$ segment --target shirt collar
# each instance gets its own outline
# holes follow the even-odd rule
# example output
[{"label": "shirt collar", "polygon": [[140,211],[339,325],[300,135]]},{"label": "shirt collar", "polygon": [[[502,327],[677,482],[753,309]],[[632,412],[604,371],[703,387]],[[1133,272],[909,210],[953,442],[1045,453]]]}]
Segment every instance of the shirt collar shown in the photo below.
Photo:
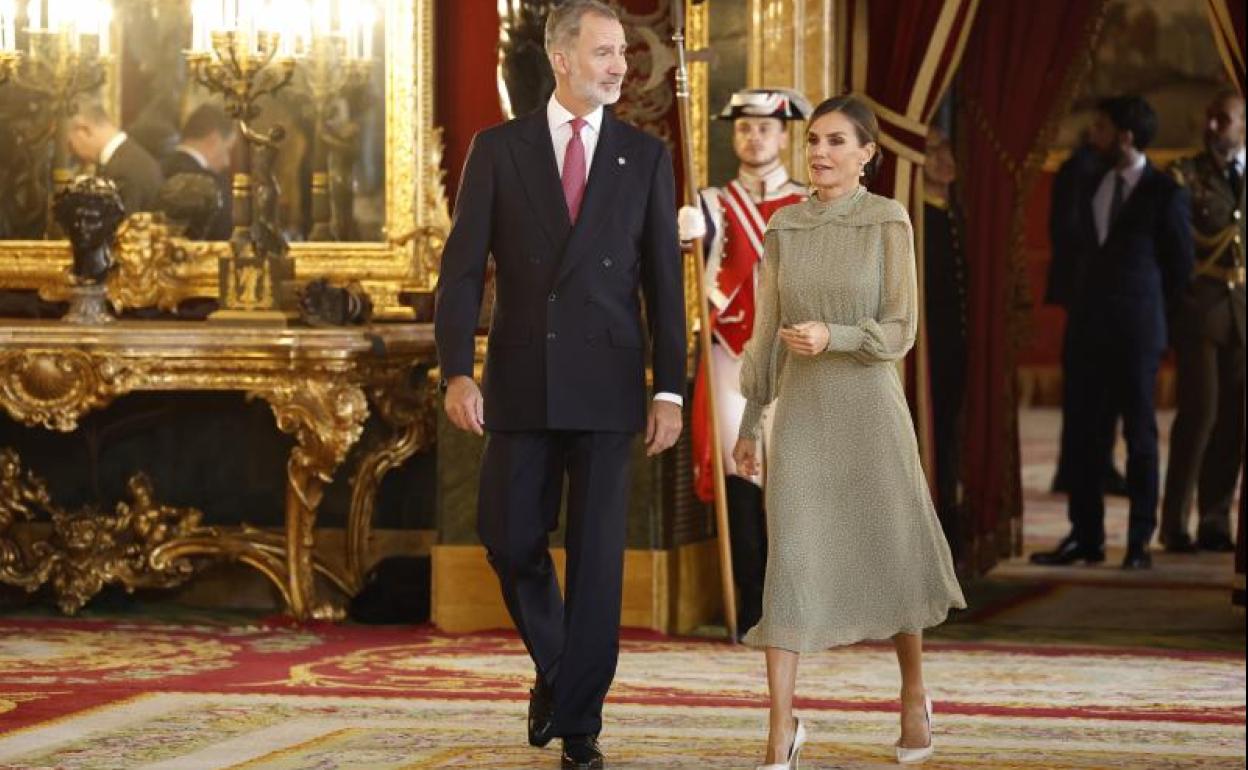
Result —
[{"label": "shirt collar", "polygon": [[107,165],[120,146],[128,138],[126,132],[120,130],[101,150],[99,161],[100,166]]},{"label": "shirt collar", "polygon": [[773,194],[791,180],[785,165],[781,164],[765,174],[761,175],[752,172],[743,166],[739,168],[738,175],[739,180],[751,193],[765,197]]},{"label": "shirt collar", "polygon": [[210,170],[208,162],[205,156],[197,150],[187,145],[178,145],[175,149],[191,157],[205,170]]},{"label": "shirt collar", "polygon": [[1241,175],[1244,173],[1245,165],[1245,154],[1246,156],[1245,148],[1242,148],[1235,154],[1234,159],[1238,165],[1238,168]]},{"label": "shirt collar", "polygon": [[[559,102],[553,93],[547,105],[547,117],[549,127],[552,133],[559,127],[567,124],[576,117]],[[600,132],[604,109],[600,104],[596,109],[583,117],[587,124],[596,134]]]},{"label": "shirt collar", "polygon": [[1112,169],[1111,173],[1120,174],[1123,178],[1125,186],[1132,187],[1137,183],[1142,175],[1147,164],[1147,158],[1144,153],[1140,153],[1133,165],[1125,169]]}]

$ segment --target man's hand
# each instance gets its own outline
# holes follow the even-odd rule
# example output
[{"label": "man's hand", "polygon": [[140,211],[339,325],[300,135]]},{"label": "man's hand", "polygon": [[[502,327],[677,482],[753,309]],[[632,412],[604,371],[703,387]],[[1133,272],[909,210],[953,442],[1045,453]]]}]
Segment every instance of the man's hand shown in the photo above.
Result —
[{"label": "man's hand", "polygon": [[682,242],[688,242],[697,239],[704,238],[707,232],[707,228],[703,212],[696,206],[682,206],[678,211],[677,219],[679,238]]},{"label": "man's hand", "polygon": [[457,428],[474,433],[479,436],[483,435],[484,418],[483,399],[480,389],[471,377],[461,375],[449,378],[444,403],[445,409],[449,419]]},{"label": "man's hand", "polygon": [[825,352],[829,342],[830,333],[826,324],[819,322],[805,322],[782,328],[779,333],[779,337],[789,350],[799,355],[812,356]]},{"label": "man's hand", "polygon": [[679,438],[682,427],[681,407],[672,402],[661,400],[653,400],[648,419],[646,437],[647,456],[653,457],[673,446]]}]

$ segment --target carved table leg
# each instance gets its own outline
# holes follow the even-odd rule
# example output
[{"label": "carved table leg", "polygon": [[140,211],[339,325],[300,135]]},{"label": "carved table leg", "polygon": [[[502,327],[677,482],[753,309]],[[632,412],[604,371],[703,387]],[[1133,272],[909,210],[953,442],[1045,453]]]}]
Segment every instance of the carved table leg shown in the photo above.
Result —
[{"label": "carved table leg", "polygon": [[431,447],[436,435],[436,394],[426,380],[416,389],[409,384],[408,371],[404,369],[394,373],[372,389],[372,402],[391,433],[385,440],[360,458],[353,478],[351,502],[348,517],[346,537],[346,576],[352,595],[363,587],[364,572],[368,569],[371,532],[377,491],[382,480],[389,471],[399,466],[417,452]]},{"label": "carved table leg", "polygon": [[285,505],[287,573],[291,614],[298,620],[313,618],[334,619],[342,617],[342,610],[316,601],[313,565],[316,518],[324,489],[350,448],[360,437],[368,411],[367,401],[360,387],[353,384],[311,381],[253,394],[267,401],[273,410],[279,429],[296,437],[297,443],[287,462],[287,488]]}]

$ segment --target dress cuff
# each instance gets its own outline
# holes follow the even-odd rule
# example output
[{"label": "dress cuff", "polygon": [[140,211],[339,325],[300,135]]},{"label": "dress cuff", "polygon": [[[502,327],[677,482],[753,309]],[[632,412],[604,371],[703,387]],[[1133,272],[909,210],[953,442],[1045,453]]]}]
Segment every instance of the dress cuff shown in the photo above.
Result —
[{"label": "dress cuff", "polygon": [[838,352],[847,353],[856,351],[860,349],[866,336],[865,332],[858,326],[845,325],[828,323],[829,339],[825,352]]},{"label": "dress cuff", "polygon": [[747,400],[741,421],[738,438],[754,440],[759,439],[761,421],[765,405],[752,400]]}]

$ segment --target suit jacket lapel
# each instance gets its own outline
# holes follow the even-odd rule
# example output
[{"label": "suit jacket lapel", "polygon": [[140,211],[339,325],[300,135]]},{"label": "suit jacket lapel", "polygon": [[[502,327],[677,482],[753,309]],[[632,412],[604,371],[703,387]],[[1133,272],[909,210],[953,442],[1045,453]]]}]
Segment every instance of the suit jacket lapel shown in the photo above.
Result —
[{"label": "suit jacket lapel", "polygon": [[526,123],[520,134],[521,141],[512,143],[511,152],[523,187],[537,218],[550,241],[556,254],[562,255],[566,246],[571,225],[563,190],[559,177],[545,109],[539,109],[526,118]]},{"label": "suit jacket lapel", "polygon": [[609,109],[605,109],[583,200],[576,224],[573,229],[556,278],[556,283],[567,275],[575,265],[578,255],[587,250],[581,245],[591,243],[596,232],[608,218],[618,193],[622,176],[627,172],[627,159],[621,153],[621,133],[618,121]]}]

